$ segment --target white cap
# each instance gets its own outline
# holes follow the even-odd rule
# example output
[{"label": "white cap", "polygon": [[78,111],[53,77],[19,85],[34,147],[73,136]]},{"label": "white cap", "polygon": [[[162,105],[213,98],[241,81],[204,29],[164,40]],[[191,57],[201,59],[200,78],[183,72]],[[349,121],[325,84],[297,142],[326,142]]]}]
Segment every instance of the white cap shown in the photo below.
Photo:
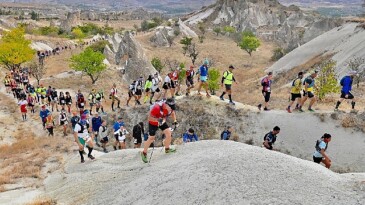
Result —
[{"label": "white cap", "polygon": [[351,71],[347,74],[351,76],[357,75],[357,71]]}]

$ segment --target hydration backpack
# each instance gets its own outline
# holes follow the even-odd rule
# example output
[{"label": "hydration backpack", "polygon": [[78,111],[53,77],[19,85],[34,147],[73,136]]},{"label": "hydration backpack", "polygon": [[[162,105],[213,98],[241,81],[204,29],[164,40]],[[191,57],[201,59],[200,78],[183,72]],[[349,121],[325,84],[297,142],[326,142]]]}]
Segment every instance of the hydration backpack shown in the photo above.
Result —
[{"label": "hydration backpack", "polygon": [[[321,147],[320,149],[319,144],[323,141],[321,140],[317,140],[316,143],[315,147],[318,152],[321,152]],[[327,142],[326,144],[325,151],[327,150],[328,146]]]},{"label": "hydration backpack", "polygon": [[266,77],[261,80],[261,84],[262,86],[266,86],[266,82],[265,81]]},{"label": "hydration backpack", "polygon": [[224,130],[221,134],[221,140],[224,140],[224,134],[227,134],[227,139],[228,141],[230,137],[230,133],[226,130]]}]

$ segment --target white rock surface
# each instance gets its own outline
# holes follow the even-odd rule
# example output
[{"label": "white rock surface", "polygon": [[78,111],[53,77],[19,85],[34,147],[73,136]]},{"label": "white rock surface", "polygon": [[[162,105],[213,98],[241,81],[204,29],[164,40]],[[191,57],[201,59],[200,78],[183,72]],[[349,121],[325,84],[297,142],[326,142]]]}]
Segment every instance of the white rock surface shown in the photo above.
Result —
[{"label": "white rock surface", "polygon": [[49,51],[54,49],[52,48],[48,45],[44,43],[40,42],[32,42],[30,46],[33,49],[37,51]]},{"label": "white rock surface", "polygon": [[183,21],[182,22],[180,18],[179,20],[179,26],[181,33],[182,33],[186,36],[190,37],[197,38],[198,36],[195,32],[186,25],[185,24]]},{"label": "white rock surface", "polygon": [[151,164],[145,164],[141,161],[138,150],[125,150],[102,154],[98,153],[96,161],[88,161],[84,164],[79,164],[79,157],[77,153],[69,161],[64,174],[54,173],[46,180],[46,195],[54,197],[62,204],[304,204],[365,204],[365,196],[361,190],[362,186],[359,181],[363,176],[355,177],[347,175],[336,174],[325,168],[312,162],[299,159],[284,154],[230,141],[202,141],[178,147],[178,151],[173,154],[164,154],[160,148],[155,148]]},{"label": "white rock surface", "polygon": [[297,66],[301,65],[305,63],[316,56],[320,55],[324,56],[325,55],[333,54],[335,55],[331,58],[337,62],[337,73],[339,74],[339,78],[347,74],[348,68],[346,67],[349,60],[355,57],[365,57],[365,29],[360,28],[356,27],[360,24],[354,23],[348,23],[340,27],[335,28],[321,35],[307,43],[297,48],[282,58],[269,68],[267,71],[284,72],[289,70]]},{"label": "white rock surface", "polygon": [[188,24],[190,25],[193,25],[199,23],[201,21],[202,21],[207,18],[215,11],[214,8],[209,8],[211,9],[208,9],[191,17],[184,22]]}]

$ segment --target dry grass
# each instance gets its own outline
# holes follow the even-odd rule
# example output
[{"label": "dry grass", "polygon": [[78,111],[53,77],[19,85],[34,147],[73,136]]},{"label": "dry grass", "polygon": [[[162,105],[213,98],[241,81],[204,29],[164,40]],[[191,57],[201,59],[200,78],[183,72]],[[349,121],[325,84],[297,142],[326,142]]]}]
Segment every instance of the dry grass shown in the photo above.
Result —
[{"label": "dry grass", "polygon": [[29,205],[56,205],[57,203],[57,201],[53,199],[49,198],[44,198],[40,197],[36,199],[29,203],[26,204]]},{"label": "dry grass", "polygon": [[14,143],[10,145],[4,145],[0,147],[0,158],[4,160],[0,164],[1,171],[0,174],[0,185],[8,184],[13,183],[17,183],[18,179],[31,178],[42,179],[41,171],[44,166],[44,164],[50,156],[56,156],[64,153],[61,152],[68,150],[63,148],[66,147],[72,142],[68,142],[64,139],[59,139],[57,144],[52,143],[52,141],[47,139],[33,137],[33,134],[27,130],[23,129],[19,129],[16,136],[15,136],[18,140]]},{"label": "dry grass", "polygon": [[347,115],[342,119],[341,123],[342,127],[346,128],[355,127],[357,126],[357,122],[356,118],[352,115]]},{"label": "dry grass", "polygon": [[[259,88],[255,86],[255,84],[259,85],[258,80],[260,77],[264,76],[264,70],[273,63],[270,59],[272,55],[272,51],[275,46],[273,43],[263,42],[257,52],[254,52],[251,58],[245,51],[241,50],[233,40],[225,36],[217,36],[212,33],[207,33],[206,38],[202,44],[195,39],[199,53],[198,59],[196,63],[199,67],[205,58],[214,59],[214,65],[212,66],[218,68],[222,73],[227,69],[229,65],[233,65],[237,68],[234,72],[235,77],[239,83],[239,85],[233,85],[233,98],[238,101],[249,104],[253,103],[252,98],[253,96],[247,97],[252,91]],[[163,60],[167,58],[184,63],[187,68],[191,65],[191,60],[182,54],[182,45],[178,43],[182,37],[180,36],[175,39],[171,48],[161,47],[153,47],[149,40],[153,33],[148,33],[141,35],[137,35],[136,38],[143,46],[149,59],[154,57],[158,57]],[[246,66],[251,63],[251,68]],[[163,72],[167,72],[166,68]],[[220,94],[221,90],[217,92]]]},{"label": "dry grass", "polygon": [[[112,20],[108,22],[109,25],[114,28],[114,30],[126,29],[127,30],[134,30],[133,24],[134,25],[138,25],[138,27],[140,27],[142,20],[120,20],[116,21]],[[83,20],[82,23],[93,23],[99,26],[103,26],[107,23],[104,21],[95,21]]]}]

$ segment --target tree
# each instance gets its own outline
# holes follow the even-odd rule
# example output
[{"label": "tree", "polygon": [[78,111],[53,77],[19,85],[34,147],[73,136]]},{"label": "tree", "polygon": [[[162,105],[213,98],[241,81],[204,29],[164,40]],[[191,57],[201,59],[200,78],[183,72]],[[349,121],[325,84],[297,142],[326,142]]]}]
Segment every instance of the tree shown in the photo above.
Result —
[{"label": "tree", "polygon": [[166,67],[170,69],[172,71],[179,67],[179,63],[180,64],[177,60],[171,60],[170,58],[166,58],[164,61],[164,67]]},{"label": "tree", "polygon": [[147,31],[148,29],[148,24],[147,20],[145,20],[141,22],[141,30],[143,31]]},{"label": "tree", "polygon": [[162,70],[164,66],[163,66],[161,61],[158,57],[154,57],[151,61],[152,66],[160,73]]},{"label": "tree", "polygon": [[136,36],[137,35],[140,28],[139,29],[138,25],[134,24],[133,26],[136,32]]},{"label": "tree", "polygon": [[179,84],[183,84],[182,83],[186,78],[186,70],[185,69],[180,67],[180,69],[178,77]]},{"label": "tree", "polygon": [[38,86],[41,83],[39,83],[40,81],[43,77],[46,71],[46,68],[44,64],[43,63],[41,64],[36,62],[38,61],[34,60],[29,64],[30,73],[37,81]]},{"label": "tree", "polygon": [[166,38],[167,41],[170,48],[172,45],[174,40],[174,36],[167,35]]},{"label": "tree", "polygon": [[216,33],[217,37],[221,32],[221,28],[219,27],[217,27],[212,30]]},{"label": "tree", "polygon": [[365,76],[365,58],[360,57],[356,57],[348,61],[348,67],[352,70],[357,72],[359,74],[355,76],[355,80],[354,80],[357,86],[358,89],[359,87],[359,85],[362,80],[364,80]]},{"label": "tree", "polygon": [[183,46],[183,53],[185,56],[188,50],[188,48],[192,43],[193,38],[185,37],[184,38],[180,40],[180,44],[184,45]]},{"label": "tree", "polygon": [[5,31],[0,42],[0,64],[4,65],[8,70],[12,70],[20,68],[21,64],[33,59],[35,52],[30,46],[31,42],[30,40],[25,39],[24,34],[25,36],[25,29],[22,27],[18,27],[9,31]]},{"label": "tree", "polygon": [[104,53],[104,50],[107,44],[110,48],[112,45],[106,40],[102,40],[100,41],[99,41],[89,46],[89,49],[90,47],[93,51],[97,52],[98,51],[102,53]]},{"label": "tree", "polygon": [[195,63],[199,54],[199,52],[197,51],[195,43],[194,43],[188,47],[189,56],[191,60],[193,65],[195,65]]},{"label": "tree", "polygon": [[198,38],[200,43],[203,43],[205,38],[205,36],[201,35],[199,35]]},{"label": "tree", "polygon": [[32,11],[30,15],[31,15],[31,19],[34,20],[38,21],[39,19],[39,14],[34,11]]},{"label": "tree", "polygon": [[285,53],[284,49],[279,47],[280,48],[275,48],[273,51],[273,56],[271,58],[272,61],[277,61],[285,55]]},{"label": "tree", "polygon": [[81,53],[77,55],[72,55],[71,60],[70,67],[77,71],[81,71],[90,77],[92,81],[92,84],[95,84],[98,79],[99,78],[101,73],[106,69],[106,66],[103,61],[104,61],[105,57],[104,56],[101,52],[97,51],[97,52],[93,51],[92,49],[88,47]]},{"label": "tree", "polygon": [[215,92],[219,89],[220,85],[219,81],[220,75],[220,71],[218,69],[214,68],[210,68],[208,72],[209,76],[208,83],[208,88],[213,96],[214,94],[215,96]]},{"label": "tree", "polygon": [[72,30],[72,34],[73,38],[78,39],[80,43],[81,41],[82,43],[83,38],[85,38],[85,33],[81,30],[83,29],[76,27],[78,28],[75,28]]},{"label": "tree", "polygon": [[230,26],[225,26],[223,30],[224,30],[225,33],[228,33],[229,37],[230,35],[231,34],[233,33],[237,31],[236,30],[234,27]]},{"label": "tree", "polygon": [[257,50],[257,49],[261,44],[259,40],[259,39],[254,36],[243,36],[241,42],[239,43],[239,47],[244,50],[251,56],[252,56],[252,52]]},{"label": "tree", "polygon": [[206,32],[206,29],[204,24],[201,20],[199,23],[198,21],[198,28],[202,34],[204,36]]},{"label": "tree", "polygon": [[335,70],[336,64],[336,62],[332,60],[329,60],[322,63],[321,63],[319,67],[320,69],[318,76],[316,80],[316,90],[319,100],[323,100],[327,94],[334,93],[336,93],[340,91],[340,87],[339,87]]}]

